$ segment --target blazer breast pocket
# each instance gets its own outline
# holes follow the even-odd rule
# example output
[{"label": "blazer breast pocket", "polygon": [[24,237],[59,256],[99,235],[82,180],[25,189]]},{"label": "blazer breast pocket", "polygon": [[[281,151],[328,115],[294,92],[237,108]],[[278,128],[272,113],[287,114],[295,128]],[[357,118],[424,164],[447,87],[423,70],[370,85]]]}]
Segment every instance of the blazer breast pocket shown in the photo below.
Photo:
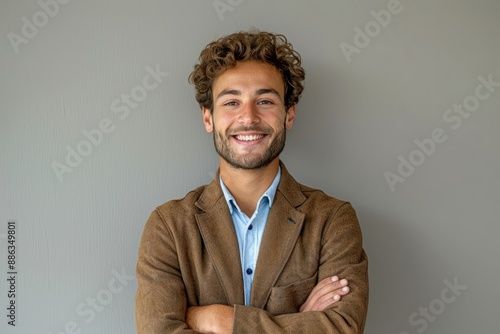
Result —
[{"label": "blazer breast pocket", "polygon": [[317,271],[312,277],[281,287],[273,287],[265,309],[273,315],[285,314],[298,312],[300,307],[306,300],[310,293],[317,283]]}]

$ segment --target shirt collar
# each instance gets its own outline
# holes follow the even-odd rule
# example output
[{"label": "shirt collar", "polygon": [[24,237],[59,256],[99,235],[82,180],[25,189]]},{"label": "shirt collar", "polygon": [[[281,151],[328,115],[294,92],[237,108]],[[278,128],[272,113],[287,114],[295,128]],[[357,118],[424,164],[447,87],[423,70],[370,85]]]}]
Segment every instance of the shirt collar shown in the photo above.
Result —
[{"label": "shirt collar", "polygon": [[[257,210],[260,203],[264,197],[267,197],[270,209],[274,200],[274,199],[281,176],[281,167],[279,167],[278,171],[272,183],[269,187],[264,193],[258,201]],[[225,185],[223,181],[221,176],[219,176],[220,182],[221,187],[226,201],[229,208],[231,214],[233,214],[233,208],[235,207],[241,212],[234,198]]]}]

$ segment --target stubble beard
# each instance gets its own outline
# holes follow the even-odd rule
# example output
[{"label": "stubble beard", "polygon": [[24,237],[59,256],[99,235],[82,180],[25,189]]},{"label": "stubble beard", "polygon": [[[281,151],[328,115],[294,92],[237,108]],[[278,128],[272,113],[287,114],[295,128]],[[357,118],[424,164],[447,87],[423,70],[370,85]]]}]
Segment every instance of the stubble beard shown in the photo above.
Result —
[{"label": "stubble beard", "polygon": [[[213,135],[214,145],[217,152],[228,164],[235,168],[240,169],[253,170],[262,168],[267,166],[280,155],[284,148],[286,140],[286,129],[284,125],[281,131],[277,134],[266,152],[259,156],[239,157],[231,148],[229,143],[230,139],[230,135],[227,133],[224,135],[218,132],[214,123],[214,130]],[[254,126],[250,126],[239,128],[238,131],[257,131],[265,133],[269,136],[273,134],[272,129],[263,128]]]}]

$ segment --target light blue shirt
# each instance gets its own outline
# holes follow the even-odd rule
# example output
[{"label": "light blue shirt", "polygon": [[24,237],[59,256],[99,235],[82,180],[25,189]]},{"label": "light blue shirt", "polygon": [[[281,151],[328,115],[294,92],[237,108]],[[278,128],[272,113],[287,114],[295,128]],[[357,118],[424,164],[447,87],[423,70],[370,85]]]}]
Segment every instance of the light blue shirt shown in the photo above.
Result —
[{"label": "light blue shirt", "polygon": [[255,269],[261,242],[270,209],[272,205],[281,176],[281,170],[280,167],[274,180],[270,186],[264,193],[259,200],[255,211],[250,218],[240,210],[234,198],[225,185],[220,177],[220,182],[226,201],[228,205],[236,233],[239,246],[240,258],[242,266],[242,270],[244,285],[245,305],[250,305],[250,298]]}]

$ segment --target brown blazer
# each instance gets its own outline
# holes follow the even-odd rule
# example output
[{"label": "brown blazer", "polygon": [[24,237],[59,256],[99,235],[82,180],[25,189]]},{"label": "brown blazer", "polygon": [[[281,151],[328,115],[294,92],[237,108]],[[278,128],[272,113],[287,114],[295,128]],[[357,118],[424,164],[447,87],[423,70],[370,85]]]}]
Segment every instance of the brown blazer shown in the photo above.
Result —
[{"label": "brown blazer", "polygon": [[[362,247],[362,236],[355,212],[350,204],[330,197],[320,191],[298,184],[281,163],[282,175],[266,225],[255,271],[250,306],[244,306],[244,294],[242,272],[236,235],[227,204],[220,186],[218,173],[211,183],[189,192],[183,199],[169,201],[153,211],[144,228],[140,246],[137,267],[138,288],[136,296],[136,316],[137,334],[150,334],[195,333],[185,325],[185,315],[187,307],[195,305],[223,304],[234,306],[234,333],[322,333],[363,333],[367,313],[368,295],[367,257]],[[313,288],[320,280],[333,275],[348,279],[351,292],[322,312],[299,313],[299,309]]]}]

